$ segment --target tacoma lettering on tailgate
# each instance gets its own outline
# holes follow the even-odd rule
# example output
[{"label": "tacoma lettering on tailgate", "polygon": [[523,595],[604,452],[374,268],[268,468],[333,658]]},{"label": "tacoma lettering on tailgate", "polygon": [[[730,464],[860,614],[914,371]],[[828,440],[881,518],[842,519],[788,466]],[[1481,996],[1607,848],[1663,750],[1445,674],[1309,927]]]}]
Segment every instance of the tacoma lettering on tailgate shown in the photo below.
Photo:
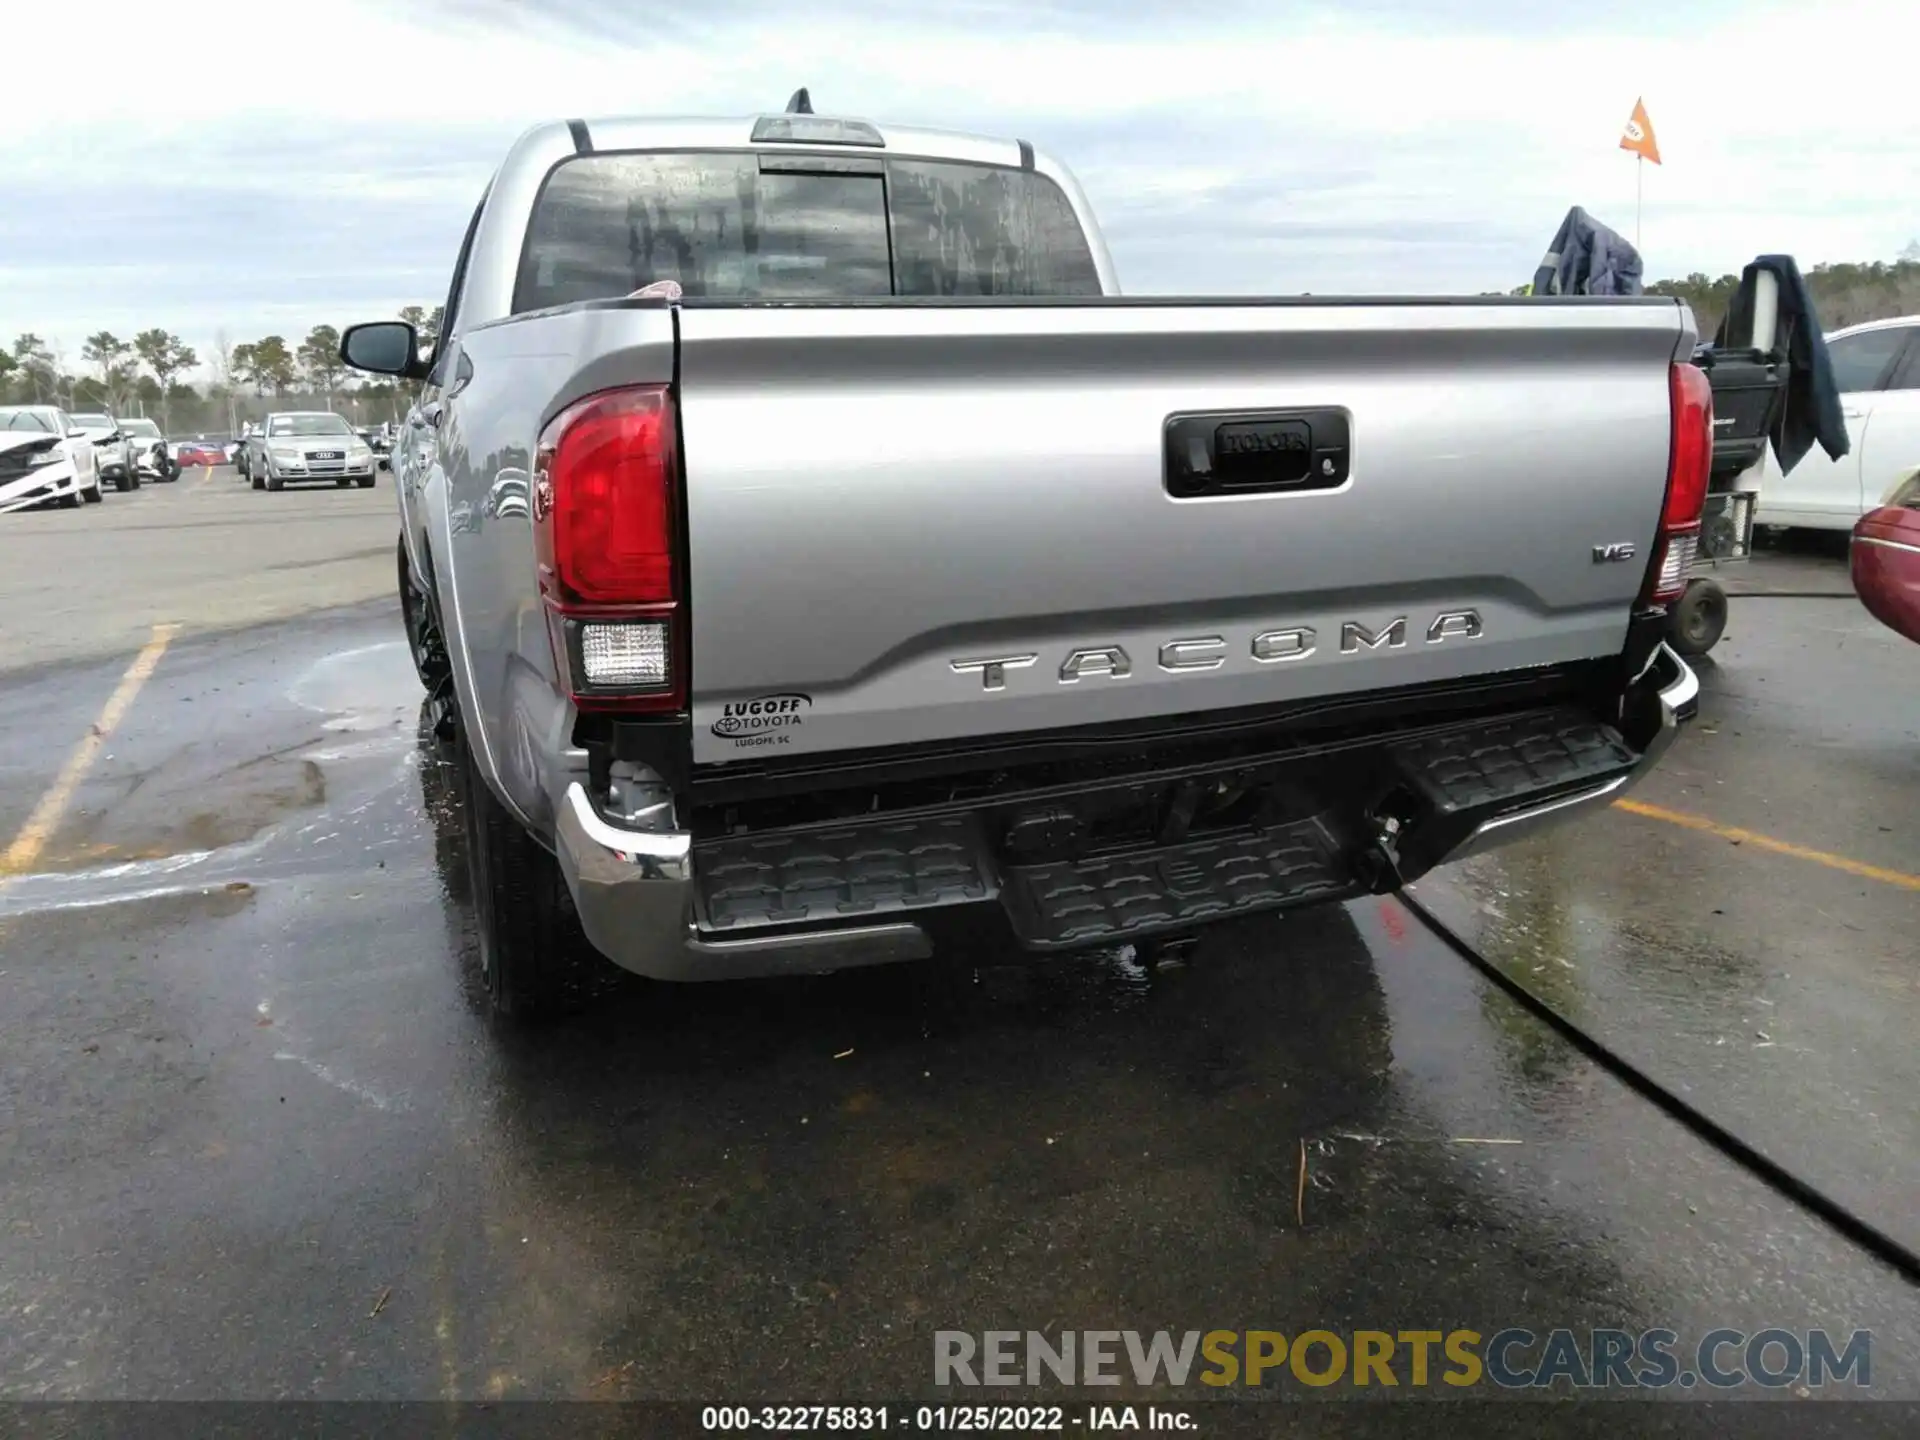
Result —
[{"label": "tacoma lettering on tailgate", "polygon": [[[1225,664],[1234,647],[1224,635],[1173,638],[1157,647],[1158,668],[1171,673],[1212,670]],[[1058,684],[1075,684],[1086,678],[1125,679],[1133,675],[1133,662],[1118,644],[1073,648],[1064,657],[1057,670]],[[1260,631],[1245,642],[1246,652],[1254,662],[1264,665],[1302,660],[1318,652],[1318,635],[1313,627],[1299,626]],[[1399,616],[1376,629],[1356,620],[1341,623],[1338,652],[1347,655],[1406,649],[1409,617]],[[949,667],[957,674],[979,674],[983,690],[1005,690],[1008,670],[1032,667],[1040,657],[1034,652],[952,660]],[[1424,629],[1424,642],[1428,645],[1482,638],[1484,627],[1478,611],[1464,609],[1438,613]]]}]

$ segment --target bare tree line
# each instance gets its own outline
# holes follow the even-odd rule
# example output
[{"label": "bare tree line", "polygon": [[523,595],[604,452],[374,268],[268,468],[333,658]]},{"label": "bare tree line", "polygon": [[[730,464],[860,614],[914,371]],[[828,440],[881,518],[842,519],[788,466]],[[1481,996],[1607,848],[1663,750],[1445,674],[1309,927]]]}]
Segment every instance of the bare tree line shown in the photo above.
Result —
[{"label": "bare tree line", "polygon": [[[70,409],[151,415],[167,430],[230,431],[275,403],[335,407],[344,401],[362,419],[396,418],[411,393],[404,384],[355,377],[338,360],[338,330],[322,323],[296,344],[275,333],[234,345],[222,331],[205,361],[213,380],[197,387],[183,379],[202,363],[198,352],[166,329],[146,329],[125,340],[105,330],[85,338],[78,356],[82,368],[74,370],[62,345],[30,333],[19,334],[9,348],[0,348],[0,403],[59,403]],[[1873,319],[1920,313],[1920,241],[1915,241],[1893,262],[1817,264],[1805,273],[1821,320],[1829,331]],[[1649,284],[1649,292],[1685,297],[1706,335],[1712,335],[1737,285],[1737,276],[1696,274]],[[437,336],[442,310],[413,304],[398,311],[430,343]]]},{"label": "bare tree line", "polygon": [[[106,329],[86,337],[73,367],[63,345],[33,333],[22,333],[0,351],[0,403],[58,404],[70,410],[154,417],[167,433],[232,431],[271,408],[299,405],[330,409],[345,405],[359,420],[396,419],[410,395],[409,386],[389,381],[365,382],[339,360],[339,333],[333,325],[319,324],[296,344],[277,333],[233,344],[222,330],[204,361],[212,379],[197,386],[186,379],[203,363],[200,353],[174,333],[153,327],[126,340]],[[431,343],[436,336],[442,311],[414,304],[398,312]]]},{"label": "bare tree line", "polygon": [[[1818,264],[1803,272],[1821,324],[1829,332],[1868,321],[1920,313],[1920,241],[1913,241],[1894,262]],[[1659,281],[1647,287],[1651,293],[1678,296],[1688,301],[1705,337],[1713,336],[1737,288],[1738,276],[1730,273],[1714,278],[1698,272],[1680,280]]]}]

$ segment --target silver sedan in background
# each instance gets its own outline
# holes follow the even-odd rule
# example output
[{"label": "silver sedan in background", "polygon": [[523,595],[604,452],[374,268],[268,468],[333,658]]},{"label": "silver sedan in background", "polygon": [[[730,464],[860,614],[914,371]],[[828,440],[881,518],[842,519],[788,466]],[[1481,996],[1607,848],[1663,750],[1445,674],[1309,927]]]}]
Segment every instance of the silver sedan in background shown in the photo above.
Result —
[{"label": "silver sedan in background", "polygon": [[246,469],[253,488],[277,491],[289,483],[330,481],[343,488],[352,485],[370,489],[375,482],[375,459],[370,445],[356,433],[345,418],[333,412],[281,412],[270,414],[247,440]]}]

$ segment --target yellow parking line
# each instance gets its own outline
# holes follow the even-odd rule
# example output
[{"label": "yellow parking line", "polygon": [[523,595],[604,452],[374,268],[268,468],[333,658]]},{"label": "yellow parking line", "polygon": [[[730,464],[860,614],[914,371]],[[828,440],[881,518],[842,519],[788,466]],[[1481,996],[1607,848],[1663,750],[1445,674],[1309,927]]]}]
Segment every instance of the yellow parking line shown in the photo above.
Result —
[{"label": "yellow parking line", "polygon": [[1846,873],[1915,891],[1920,891],[1920,876],[1892,870],[1774,838],[1765,834],[1737,827],[1726,826],[1700,816],[1671,810],[1630,799],[1616,801],[1616,807],[1633,814],[1709,834],[1732,842],[1807,861]]},{"label": "yellow parking line", "polygon": [[150,640],[131,662],[88,733],[74,749],[53,782],[0,859],[0,876],[24,873],[35,863],[59,824],[76,788],[91,766],[107,738],[124,717],[144,683],[151,677],[179,626],[172,624],[154,625]]},{"label": "yellow parking line", "polygon": [[192,488],[196,491],[204,488],[214,480],[215,472],[213,466],[205,466],[205,476]]}]

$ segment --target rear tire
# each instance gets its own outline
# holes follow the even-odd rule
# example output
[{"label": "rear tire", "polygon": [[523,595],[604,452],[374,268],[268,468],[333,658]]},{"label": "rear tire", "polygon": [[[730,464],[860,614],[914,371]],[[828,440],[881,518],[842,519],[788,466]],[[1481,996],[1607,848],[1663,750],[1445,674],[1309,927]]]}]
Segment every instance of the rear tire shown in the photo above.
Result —
[{"label": "rear tire", "polygon": [[1710,580],[1691,581],[1670,613],[1670,637],[1673,648],[1682,656],[1696,658],[1707,654],[1723,635],[1728,615],[1728,597],[1720,585]]},{"label": "rear tire", "polygon": [[79,508],[82,502],[78,491],[69,491],[59,496],[58,501],[59,507],[65,509]]},{"label": "rear tire", "polygon": [[250,479],[251,488],[257,491],[265,489],[264,481],[258,476],[252,476]]},{"label": "rear tire", "polygon": [[355,483],[359,488],[373,488],[375,481],[375,477],[370,476],[356,478]]},{"label": "rear tire", "polygon": [[122,493],[126,493],[133,489],[134,485],[129,476],[123,473],[115,478],[114,484],[116,490]]},{"label": "rear tire", "polygon": [[97,480],[91,487],[81,492],[81,497],[85,504],[100,504],[103,498],[101,489]]},{"label": "rear tire", "polygon": [[481,988],[494,1018],[515,1025],[533,1024],[577,1009],[613,979],[612,967],[593,950],[581,927],[556,860],[500,803],[479,773],[463,724],[455,740],[467,845],[467,861],[476,925]]}]

